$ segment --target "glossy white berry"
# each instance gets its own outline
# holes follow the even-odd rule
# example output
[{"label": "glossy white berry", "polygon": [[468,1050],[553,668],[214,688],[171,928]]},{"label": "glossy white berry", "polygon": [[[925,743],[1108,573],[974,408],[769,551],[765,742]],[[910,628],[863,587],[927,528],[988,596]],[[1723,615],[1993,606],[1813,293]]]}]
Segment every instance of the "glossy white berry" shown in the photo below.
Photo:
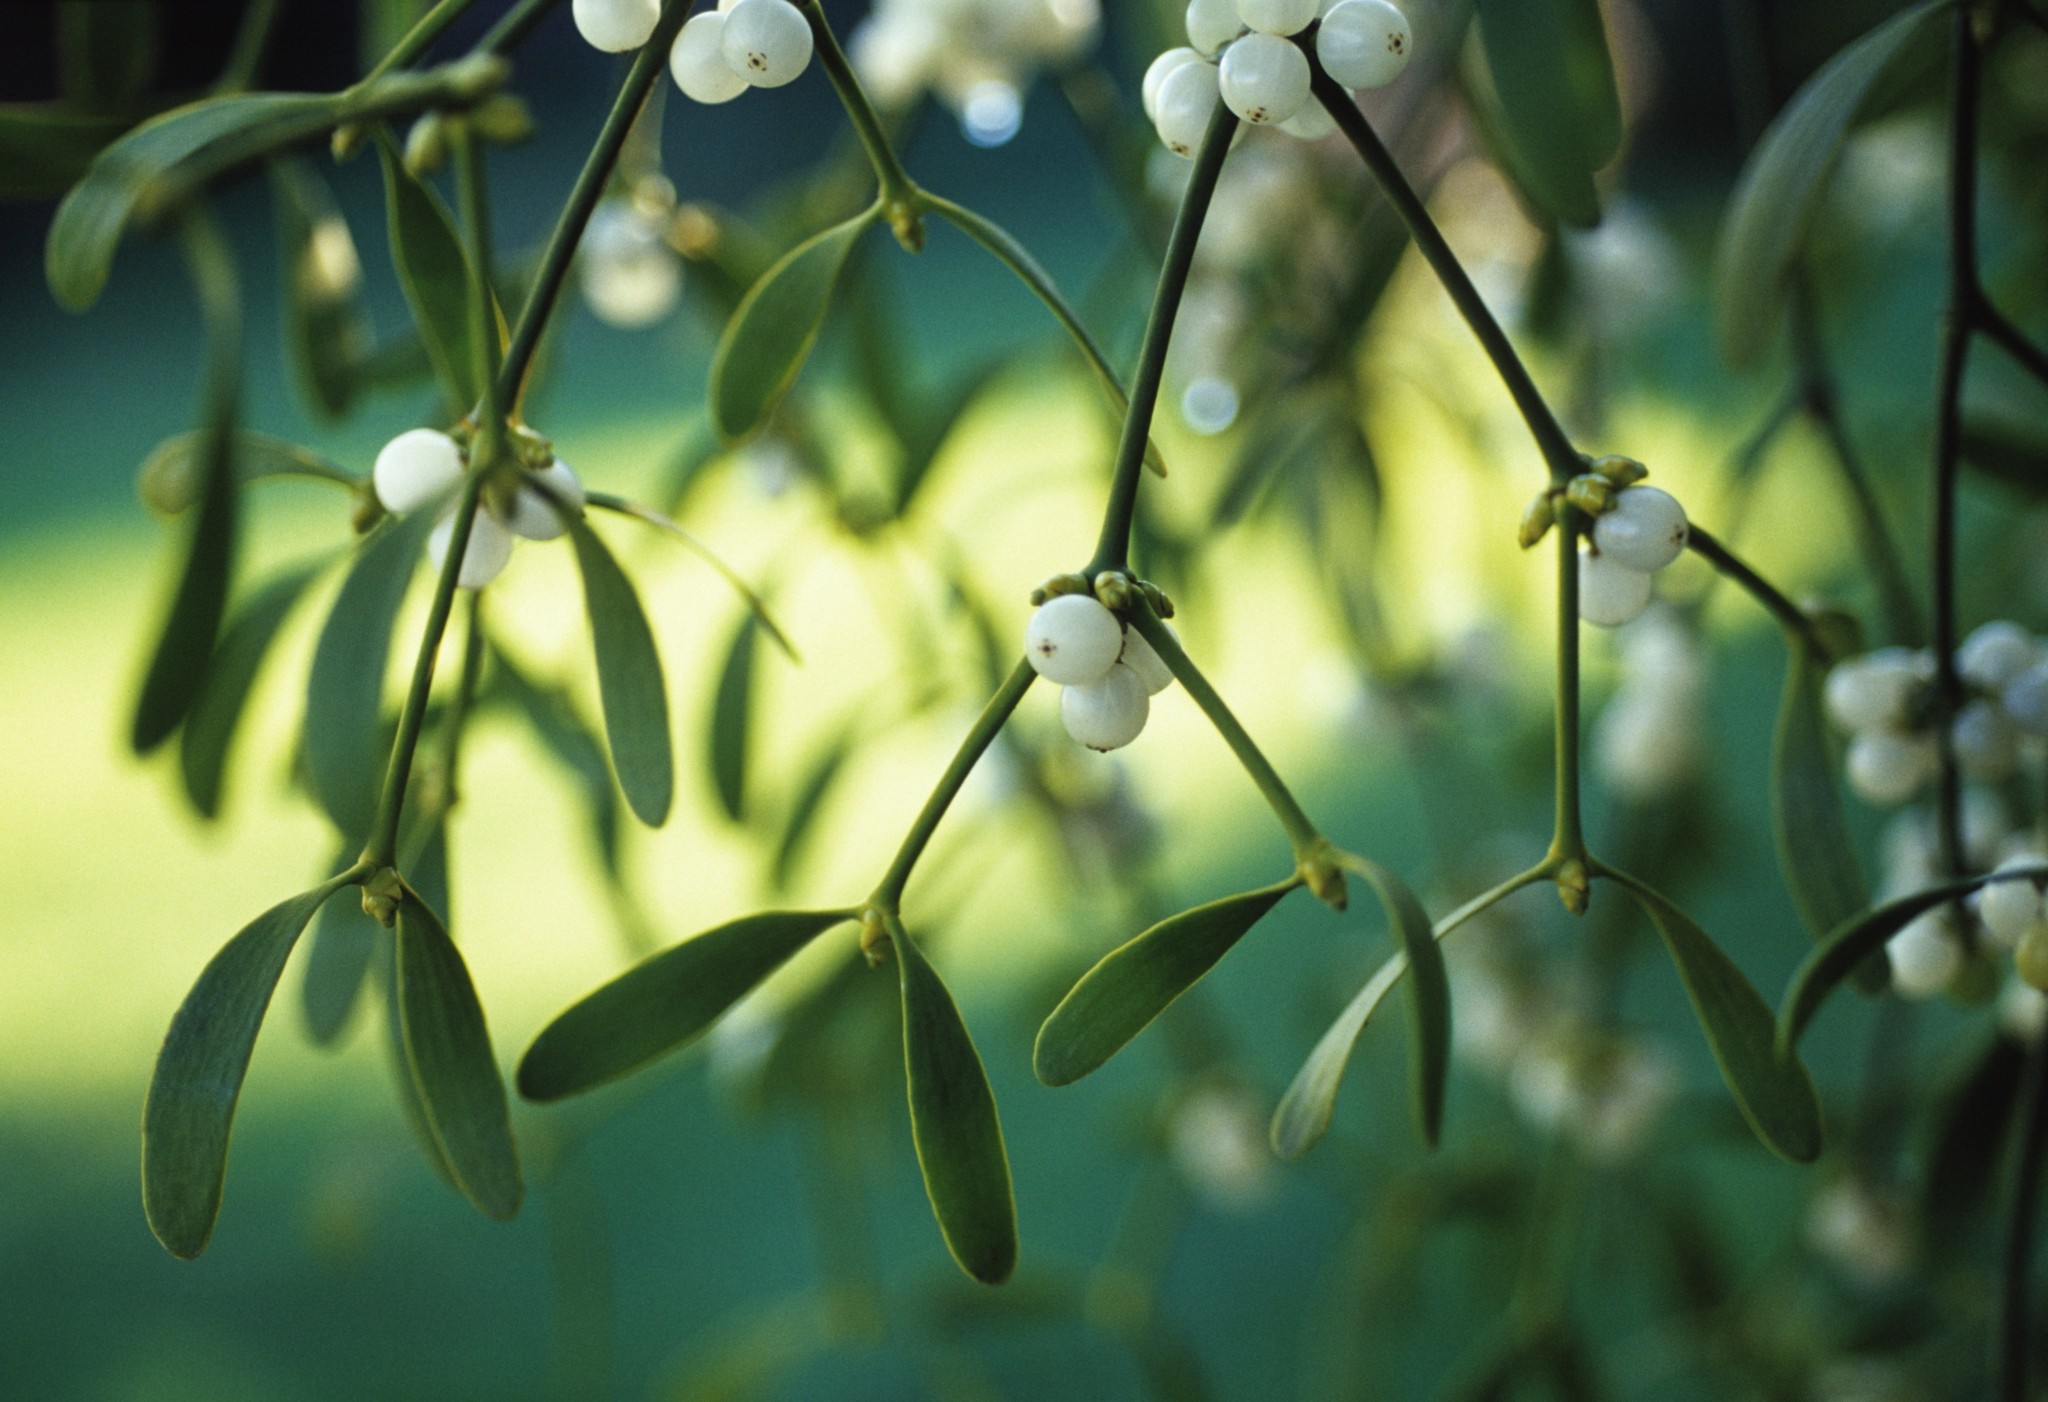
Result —
[{"label": "glossy white berry", "polygon": [[1163,144],[1176,155],[1190,157],[1202,141],[1219,98],[1218,70],[1215,65],[1206,62],[1186,63],[1168,74],[1161,84],[1155,103],[1155,126]]},{"label": "glossy white berry", "polygon": [[1961,968],[1962,952],[1950,929],[1944,912],[1931,912],[1913,921],[1887,943],[1886,949],[1891,969],[1893,991],[1903,998],[1923,999],[1935,996],[1945,991]]},{"label": "glossy white berry", "polygon": [[1830,716],[1841,729],[1852,732],[1881,728],[1902,728],[1909,720],[1914,696],[1921,684],[1921,668],[1915,652],[1901,647],[1886,647],[1840,663],[1828,675],[1823,696]]},{"label": "glossy white berry", "polygon": [[1930,778],[1937,759],[1932,737],[1906,736],[1883,730],[1870,730],[1858,733],[1849,745],[1845,766],[1848,783],[1858,796],[1874,806],[1893,806],[1911,799]]},{"label": "glossy white berry", "polygon": [[1634,619],[1649,604],[1653,584],[1648,573],[1629,567],[1603,554],[1582,551],[1579,558],[1579,613],[1584,622],[1604,627],[1615,627]]},{"label": "glossy white berry", "polygon": [[1134,669],[1117,663],[1099,680],[1091,684],[1066,686],[1061,695],[1061,719],[1070,736],[1090,749],[1107,752],[1128,744],[1141,733],[1149,714],[1149,692]]},{"label": "glossy white berry", "polygon": [[1655,487],[1638,485],[1616,492],[1612,508],[1595,519],[1591,536],[1599,551],[1632,568],[1648,572],[1659,571],[1673,562],[1685,548],[1689,529],[1684,510],[1675,498]]},{"label": "glossy white berry", "polygon": [[1091,595],[1069,594],[1049,599],[1034,612],[1026,627],[1025,650],[1033,668],[1045,679],[1064,686],[1078,686],[1100,681],[1115,663],[1123,647],[1123,628],[1116,616]]},{"label": "glossy white berry", "polygon": [[[1978,914],[1988,936],[2002,948],[2014,948],[2031,927],[2043,919],[2043,904],[2040,892],[2030,879],[2012,879],[1988,884],[1982,888],[1977,905]],[[1999,864],[1998,871],[2007,871],[2017,867],[2039,865],[2034,858],[2020,858]]]},{"label": "glossy white berry", "polygon": [[[509,562],[515,539],[490,510],[478,508],[457,577],[459,587],[472,590],[480,589],[496,578]],[[451,513],[436,525],[428,538],[427,551],[430,562],[438,570],[445,562],[453,534],[455,516]]]},{"label": "glossy white berry", "polygon": [[1213,59],[1220,49],[1242,32],[1243,26],[1235,0],[1191,0],[1185,14],[1186,31],[1191,45],[1201,55]]},{"label": "glossy white berry", "polygon": [[528,485],[522,486],[515,496],[506,525],[513,535],[535,541],[556,539],[567,532],[570,521],[580,517],[586,502],[585,491],[577,473],[556,458],[544,468],[528,474]]},{"label": "glossy white berry", "polygon": [[605,52],[623,52],[639,48],[647,42],[660,18],[660,0],[573,0],[572,13],[577,29],[584,39],[594,47]]},{"label": "glossy white berry", "polygon": [[1998,620],[1980,626],[1963,641],[1956,654],[1956,667],[1963,680],[1973,686],[1991,692],[2000,691],[2039,660],[2041,655],[2033,637],[2017,624],[2007,620]]},{"label": "glossy white berry", "polygon": [[815,42],[809,22],[789,0],[741,0],[725,15],[721,46],[727,63],[753,87],[778,88],[796,79],[809,64]]},{"label": "glossy white berry", "polygon": [[2012,679],[2002,690],[2001,701],[2008,716],[2017,727],[2032,735],[2048,735],[2048,660],[2031,666]]},{"label": "glossy white berry", "polygon": [[1340,85],[1355,90],[1372,90],[1392,82],[1404,70],[1414,44],[1406,16],[1388,0],[1342,0],[1326,12],[1316,37],[1317,56],[1325,72]]},{"label": "glossy white berry", "polygon": [[1222,99],[1241,119],[1254,124],[1278,124],[1296,115],[1309,100],[1310,72],[1307,58],[1297,46],[1287,40],[1267,33],[1252,33],[1232,44],[1224,53],[1219,63],[1219,88]]},{"label": "glossy white berry", "polygon": [[1972,779],[1989,782],[2001,781],[2010,775],[2018,761],[2018,733],[2001,708],[1992,702],[1980,699],[1967,703],[1956,717],[1952,734],[1956,757],[1965,774]]},{"label": "glossy white berry", "polygon": [[1144,110],[1148,118],[1156,121],[1159,90],[1168,76],[1185,63],[1201,61],[1201,56],[1192,47],[1180,46],[1165,51],[1156,57],[1148,67],[1142,79],[1141,96]]},{"label": "glossy white berry", "polygon": [[398,515],[409,512],[438,498],[459,483],[465,468],[461,449],[450,436],[432,429],[418,428],[400,434],[379,451],[373,469],[373,483],[377,497],[386,510]]},{"label": "glossy white berry", "polygon": [[1281,37],[1296,34],[1316,18],[1318,11],[1318,0],[1237,0],[1237,11],[1244,25],[1254,31]]},{"label": "glossy white berry", "polygon": [[[1135,629],[1126,627],[1120,662],[1136,673],[1150,695],[1156,695],[1171,685],[1174,679],[1170,669],[1149,642]],[[1178,643],[1178,635],[1171,625],[1163,625]]]},{"label": "glossy white berry", "polygon": [[1319,141],[1333,134],[1337,129],[1336,121],[1324,107],[1312,96],[1294,116],[1279,124],[1280,130],[1298,139],[1309,141]]},{"label": "glossy white berry", "polygon": [[680,90],[693,101],[708,105],[722,104],[735,98],[748,89],[748,81],[727,62],[723,47],[726,19],[721,12],[702,12],[692,16],[678,34],[671,50],[669,64],[672,77]]}]

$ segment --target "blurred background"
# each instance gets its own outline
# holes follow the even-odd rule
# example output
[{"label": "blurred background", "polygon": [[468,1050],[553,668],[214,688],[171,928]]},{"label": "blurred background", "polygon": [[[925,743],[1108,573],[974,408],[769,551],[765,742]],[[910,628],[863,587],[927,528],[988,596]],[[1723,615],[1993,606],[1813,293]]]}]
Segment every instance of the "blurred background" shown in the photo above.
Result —
[{"label": "blurred background", "polygon": [[[245,1085],[220,1231],[199,1262],[174,1262],[151,1240],[136,1197],[137,1122],[155,1048],[193,976],[243,921],[322,873],[336,843],[293,768],[306,664],[340,572],[321,573],[263,665],[214,822],[194,816],[172,757],[132,758],[124,731],[181,538],[136,500],[137,466],[196,419],[204,332],[174,246],[132,238],[89,314],[61,311],[40,271],[54,188],[0,207],[0,418],[9,451],[0,514],[0,1235],[0,1395],[57,1399],[457,1397],[1982,1397],[1999,1143],[2038,1006],[1990,987],[1971,1000],[1841,999],[1806,1043],[1835,1135],[1817,1167],[1772,1160],[1737,1120],[1653,934],[1607,887],[1581,922],[1532,889],[1451,941],[1458,1047],[1444,1147],[1426,1154],[1407,1116],[1403,1032],[1368,1029],[1326,1143],[1291,1165],[1265,1147],[1266,1116],[1319,1034],[1391,948],[1377,912],[1289,900],[1167,1018],[1086,1083],[1050,1091],[1029,1070],[1035,1026],[1094,958],[1169,912],[1285,874],[1287,843],[1183,693],[1161,695],[1143,740],[1109,759],[1071,746],[1042,687],[978,770],[910,889],[906,914],[960,998],[999,1097],[1017,1181],[1023,1265],[1000,1292],[971,1287],[946,1260],[908,1148],[891,975],[856,976],[846,938],[823,940],[698,1047],[578,1103],[514,1109],[531,1191],[517,1223],[488,1224],[427,1170],[394,1109],[383,1011],[369,995],[327,1045],[309,1040],[294,957]],[[1034,584],[1086,558],[1116,427],[1086,370],[1039,305],[984,252],[940,223],[914,258],[877,233],[860,248],[816,359],[770,433],[723,451],[704,426],[704,376],[723,319],[767,258],[859,206],[864,165],[822,74],[706,109],[663,84],[549,344],[527,418],[591,484],[669,510],[767,596],[802,663],[753,642],[732,590],[662,536],[606,526],[657,627],[679,732],[682,802],[665,829],[645,832],[512,702],[481,709],[450,834],[452,918],[507,1064],[549,1017],[642,953],[755,908],[848,902],[866,891],[1010,655]],[[1175,595],[1183,638],[1334,840],[1400,870],[1437,913],[1541,856],[1549,817],[1550,556],[1511,544],[1541,466],[1492,371],[1342,144],[1254,131],[1231,158],[1178,335],[1157,436],[1172,473],[1146,485],[1138,567]],[[1417,61],[1366,104],[1585,448],[1628,454],[1793,597],[1829,596],[1886,635],[1821,423],[1780,408],[1813,364],[1782,355],[1739,377],[1717,359],[1708,312],[1717,220],[1761,119],[1889,4],[1608,2],[1603,8],[1629,129],[1590,230],[1549,223],[1503,179],[1468,111],[1470,15],[1451,0],[1410,0]],[[1181,34],[1174,4],[1051,4],[1058,42],[1003,52],[967,2],[828,3],[919,181],[1005,224],[1053,274],[1122,368],[1132,363],[1183,164],[1160,149],[1138,107],[1138,77]],[[1785,651],[1763,614],[1685,559],[1641,622],[1586,638],[1593,845],[1684,902],[1772,1001],[1810,945],[1774,861],[1765,784]],[[1808,274],[1835,399],[1924,598],[1921,538],[1943,250],[1942,84],[1932,56],[1853,135],[1817,219]],[[307,151],[360,270],[342,278],[373,346],[335,416],[295,358],[270,185],[259,171],[220,191],[249,311],[242,422],[361,472],[396,431],[441,422],[389,267],[376,162]],[[1963,619],[2047,627],[2048,396],[1985,353],[1970,400],[2005,452],[1966,488]],[[514,56],[533,136],[492,152],[494,234],[515,287],[553,222],[625,67],[580,41],[563,4]],[[2048,312],[2048,37],[2002,44],[1987,75],[1983,263],[2009,311],[2037,331]],[[589,728],[597,708],[569,551],[528,545],[488,598],[506,658]],[[257,87],[342,88],[405,32],[415,6],[281,3]],[[154,49],[109,111],[140,115],[198,95],[221,73],[243,6],[158,5]],[[344,496],[287,481],[250,489],[245,577],[338,557],[352,538]],[[0,102],[75,99],[60,40],[73,5],[0,5]],[[2038,773],[1972,798],[1987,845],[2036,821]],[[1849,801],[1878,884],[1925,827]],[[505,7],[480,0],[433,51],[463,53]],[[960,25],[912,63],[881,25]],[[425,609],[419,589],[399,621],[401,659]]]}]

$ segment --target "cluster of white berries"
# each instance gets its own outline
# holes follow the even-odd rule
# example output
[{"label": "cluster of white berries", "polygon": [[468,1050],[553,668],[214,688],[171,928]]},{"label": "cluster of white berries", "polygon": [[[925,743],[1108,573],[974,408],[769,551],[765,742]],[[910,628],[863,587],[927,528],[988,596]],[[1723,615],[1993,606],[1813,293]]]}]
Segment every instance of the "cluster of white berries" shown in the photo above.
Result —
[{"label": "cluster of white berries", "polygon": [[1105,752],[1126,746],[1141,733],[1149,716],[1150,697],[1172,684],[1172,673],[1148,642],[1091,595],[1071,593],[1050,598],[1035,611],[1026,627],[1026,652],[1033,669],[1041,676],[1063,688],[1060,709],[1063,724],[1072,738],[1089,748]]},{"label": "cluster of white berries", "polygon": [[[2000,1019],[2015,1036],[2036,1038],[2048,1013],[2048,1001],[2040,990],[2048,984],[2048,905],[2034,879],[2014,876],[1985,886],[1963,904],[1975,915],[1977,957],[1972,958],[1954,905],[1942,904],[1913,920],[1886,944],[1892,991],[1903,998],[1926,999],[1955,991],[1974,1000],[1988,994],[1997,968],[1988,956],[2011,955],[2012,971],[1998,994]],[[2013,830],[2004,802],[1991,789],[1971,787],[1961,793],[1959,823],[1963,862],[1971,869],[2013,872],[2016,868],[2048,865],[2040,838],[2030,830]],[[1915,807],[1898,814],[1883,833],[1880,902],[1898,899],[1943,881],[1945,874],[1933,812]]]},{"label": "cluster of white berries", "polygon": [[[680,89],[693,100],[710,105],[730,101],[751,87],[780,87],[796,79],[808,67],[815,43],[808,19],[788,0],[721,0],[716,9],[693,16],[679,32],[670,53],[670,71]],[[573,0],[572,11],[578,30],[586,41],[605,52],[628,52],[647,44],[660,19],[661,0]]]},{"label": "cluster of white berries", "polygon": [[1093,43],[1100,26],[1100,0],[878,0],[849,38],[849,56],[870,96],[885,110],[900,112],[929,90],[954,111],[968,140],[979,146],[999,146],[1014,136],[1022,121],[1024,92],[1037,68],[1069,62]]},{"label": "cluster of white berries", "polygon": [[1348,89],[1363,90],[1385,86],[1403,71],[1413,47],[1412,33],[1403,12],[1385,0],[1193,0],[1185,11],[1189,45],[1168,50],[1155,59],[1143,77],[1142,100],[1163,144],[1178,155],[1191,156],[1207,127],[1219,99],[1246,123],[1275,126],[1302,139],[1317,139],[1334,131],[1334,122],[1310,96],[1311,73],[1308,55],[1291,37],[1320,20],[1315,40],[1316,60],[1331,79]]},{"label": "cluster of white berries", "polygon": [[[1863,800],[1877,806],[1893,806],[1911,800],[1936,776],[1939,748],[1929,716],[1937,667],[1932,652],[1888,646],[1838,664],[1827,678],[1825,697],[1832,720],[1851,736],[1846,763],[1848,783]],[[2048,644],[2014,623],[2000,619],[1974,630],[1956,651],[1955,668],[1969,695],[1953,720],[1952,741],[1959,766],[1966,778],[1994,784],[2012,775],[2025,749],[2048,735]]]},{"label": "cluster of white berries", "polygon": [[1584,622],[1612,628],[1636,618],[1648,605],[1653,593],[1652,576],[1675,561],[1683,552],[1689,536],[1689,525],[1683,508],[1674,497],[1652,486],[1630,485],[1614,492],[1611,506],[1594,519],[1587,547],[1579,557],[1579,612]]},{"label": "cluster of white berries", "polygon": [[[459,587],[476,590],[493,581],[507,565],[516,539],[551,540],[568,531],[567,516],[581,515],[586,497],[577,473],[555,458],[544,468],[527,473],[531,483],[520,487],[501,516],[499,510],[484,504],[477,510],[458,573]],[[372,483],[380,504],[396,516],[446,499],[466,472],[464,449],[448,434],[425,428],[405,431],[385,445],[375,460]],[[428,556],[437,569],[445,562],[456,521],[451,504],[428,538]]]},{"label": "cluster of white berries", "polygon": [[1649,611],[1618,634],[1621,682],[1598,718],[1593,735],[1592,751],[1605,781],[1620,796],[1639,802],[1665,795],[1697,772],[1701,756],[1707,671],[1703,648],[1667,606]]}]

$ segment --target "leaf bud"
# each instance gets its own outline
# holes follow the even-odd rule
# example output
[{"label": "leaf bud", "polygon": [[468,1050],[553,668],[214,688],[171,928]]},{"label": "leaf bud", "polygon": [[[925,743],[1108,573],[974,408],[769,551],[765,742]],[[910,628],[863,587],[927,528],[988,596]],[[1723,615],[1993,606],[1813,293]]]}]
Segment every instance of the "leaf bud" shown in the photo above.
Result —
[{"label": "leaf bud", "polygon": [[1519,546],[1525,550],[1532,548],[1543,540],[1555,524],[1556,514],[1554,499],[1546,490],[1532,499],[1522,516],[1517,537]]},{"label": "leaf bud", "polygon": [[1567,859],[1559,865],[1554,879],[1563,905],[1572,915],[1583,915],[1588,908],[1590,893],[1590,880],[1583,861],[1576,857]]},{"label": "leaf bud", "polygon": [[1589,465],[1590,472],[1603,478],[1618,488],[1625,488],[1641,481],[1648,476],[1648,470],[1640,462],[1624,456],[1610,455],[1593,460]]},{"label": "leaf bud", "polygon": [[1571,479],[1566,489],[1565,498],[1570,505],[1591,516],[1599,516],[1611,510],[1614,504],[1616,488],[1606,477],[1589,473]]},{"label": "leaf bud", "polygon": [[1106,571],[1096,577],[1094,584],[1094,592],[1097,599],[1113,612],[1121,614],[1131,608],[1135,595],[1135,587],[1129,575],[1113,571]]}]

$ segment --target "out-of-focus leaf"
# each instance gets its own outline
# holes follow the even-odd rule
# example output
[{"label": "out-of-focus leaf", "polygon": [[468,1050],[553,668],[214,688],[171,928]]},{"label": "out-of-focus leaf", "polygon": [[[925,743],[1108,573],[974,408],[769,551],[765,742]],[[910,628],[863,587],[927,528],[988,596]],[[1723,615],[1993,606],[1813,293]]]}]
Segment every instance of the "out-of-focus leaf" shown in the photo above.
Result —
[{"label": "out-of-focus leaf", "polygon": [[682,516],[691,496],[704,479],[706,469],[721,458],[725,448],[707,419],[692,416],[685,428],[683,437],[669,458],[661,479],[662,485],[654,500],[664,504],[671,516]]},{"label": "out-of-focus leaf", "polygon": [[[205,430],[178,433],[157,445],[138,472],[138,491],[146,505],[162,515],[173,516],[183,513],[198,501],[205,486],[211,437]],[[260,433],[237,431],[233,438],[234,477],[238,485],[275,477],[302,477],[354,488],[359,479],[331,461],[297,445]]]},{"label": "out-of-focus leaf", "polygon": [[435,372],[455,412],[466,412],[481,398],[485,388],[478,376],[484,362],[475,343],[476,328],[483,324],[471,307],[477,282],[454,221],[437,193],[410,174],[387,132],[379,131],[378,150],[383,170],[390,244],[396,274]]},{"label": "out-of-focus leaf", "polygon": [[928,1196],[949,1250],[963,1271],[983,1284],[1001,1284],[1013,1273],[1017,1255],[1017,1227],[1011,1175],[997,1108],[983,1065],[949,991],[900,925],[890,921],[891,941],[899,966],[907,1089],[913,1138]]},{"label": "out-of-focus leaf", "polygon": [[1538,207],[1566,223],[1589,225],[1598,221],[1598,197],[1591,177],[1618,153],[1623,118],[1598,0],[1479,0],[1478,21],[1492,91],[1502,115],[1498,133],[1513,150],[1512,172]]},{"label": "out-of-focus leaf", "polygon": [[1819,938],[1868,906],[1868,890],[1850,839],[1836,786],[1822,707],[1822,666],[1801,638],[1788,637],[1790,660],[1773,742],[1772,815],[1780,862],[1798,909],[1814,938]]},{"label": "out-of-focus leaf", "polygon": [[618,794],[602,744],[570,701],[558,690],[543,688],[500,652],[493,652],[491,670],[495,691],[506,698],[522,715],[541,742],[572,775],[583,798],[598,853],[608,877],[619,877]]},{"label": "out-of-focus leaf", "polygon": [[57,7],[58,85],[70,105],[100,111],[118,111],[131,108],[147,89],[154,74],[158,48],[158,7],[153,0],[67,0]]},{"label": "out-of-focus leaf", "polygon": [[210,961],[174,1017],[158,1057],[143,1113],[143,1201],[151,1229],[168,1251],[184,1260],[196,1257],[206,1246],[219,1212],[232,1119],[255,1040],[287,958],[310,918],[338,885],[333,882],[280,903],[249,924]]},{"label": "out-of-focus leaf", "polygon": [[504,1221],[517,1213],[523,1189],[503,1085],[491,1047],[483,1013],[465,963],[436,915],[409,892],[399,907],[396,927],[397,1005],[406,1060],[430,1129],[462,1193],[487,1215]]},{"label": "out-of-focus leaf", "polygon": [[1964,459],[1988,476],[2035,497],[2048,496],[2048,432],[2002,415],[1974,411],[1966,416],[1961,432],[1961,452]]},{"label": "out-of-focus leaf", "polygon": [[1627,891],[1641,906],[1664,941],[1718,1065],[1739,1109],[1759,1139],[1777,1154],[1796,1162],[1810,1162],[1821,1150],[1821,1122],[1818,1098],[1806,1069],[1788,1047],[1782,1056],[1774,1044],[1772,1011],[1736,965],[1692,919],[1662,895],[1625,873],[1604,867],[1603,874]]},{"label": "out-of-focus leaf", "polygon": [[735,569],[698,537],[670,517],[632,501],[606,493],[592,491],[587,494],[588,505],[592,508],[614,512],[656,529],[677,542],[711,566],[736,593],[771,639],[794,663],[801,660],[794,646],[763,600]]},{"label": "out-of-focus leaf", "polygon": [[1943,1093],[1936,1109],[1922,1187],[1922,1205],[1929,1226],[1924,1240],[1937,1249],[1963,1239],[1966,1225],[1989,1198],[2002,1161],[2001,1151],[2023,1084],[2026,1054],[2022,1046],[2006,1036],[1998,1036],[1970,1060],[1968,1073]]},{"label": "out-of-focus leaf", "polygon": [[753,680],[757,623],[754,614],[743,614],[729,645],[717,682],[708,734],[708,764],[719,800],[727,816],[737,822],[744,818],[746,806],[747,757],[753,707]]},{"label": "out-of-focus leaf", "polygon": [[180,768],[187,796],[197,812],[208,819],[218,816],[227,757],[259,668],[288,615],[327,563],[323,560],[284,572],[268,582],[240,606],[224,632],[179,735]]},{"label": "out-of-focus leaf", "polygon": [[358,57],[361,70],[367,73],[394,48],[426,10],[426,0],[362,0],[360,7],[360,51]]},{"label": "out-of-focus leaf", "polygon": [[279,236],[284,309],[283,326],[286,350],[315,406],[333,418],[346,415],[362,386],[359,369],[371,351],[371,329],[362,304],[362,277],[354,239],[325,181],[305,161],[287,160],[272,163],[271,178]]},{"label": "out-of-focus leaf", "polygon": [[1849,130],[1888,71],[1903,56],[1928,46],[1929,21],[1953,0],[1922,0],[1884,22],[1830,58],[1798,91],[1762,136],[1739,178],[1721,227],[1713,282],[1715,316],[1722,352],[1738,368],[1754,361],[1784,306],[1783,285],[1802,247],[1822,191]]},{"label": "out-of-focus leaf", "polygon": [[673,757],[666,687],[654,639],[637,593],[604,544],[582,521],[572,523],[570,531],[582,577],[608,741],[618,782],[636,816],[650,826],[661,826],[669,812],[673,796]]},{"label": "out-of-focus leaf", "polygon": [[1411,997],[1411,1081],[1413,1105],[1424,1141],[1434,1148],[1439,1139],[1449,1064],[1451,1028],[1450,991],[1447,970],[1429,918],[1419,899],[1394,873],[1367,858],[1347,853],[1340,864],[1371,884],[1387,915],[1390,929],[1407,960],[1411,975],[1408,981]]},{"label": "out-of-focus leaf", "polygon": [[1212,968],[1256,922],[1300,882],[1292,878],[1272,886],[1227,897],[1167,918],[1104,957],[1074,986],[1041,1026],[1034,1048],[1034,1070],[1039,1080],[1049,1086],[1066,1085],[1097,1069]]},{"label": "out-of-focus leaf", "polygon": [[812,767],[797,790],[787,812],[771,863],[771,880],[778,890],[786,887],[826,796],[854,749],[855,733],[851,725],[834,735],[821,749]]},{"label": "out-of-focus leaf", "polygon": [[831,296],[856,241],[881,215],[879,204],[810,238],[780,258],[748,293],[725,328],[712,362],[709,397],[712,423],[727,440],[742,438],[761,425],[793,384],[818,337]]},{"label": "out-of-focus leaf", "polygon": [[308,681],[304,731],[307,774],[312,793],[345,837],[366,838],[380,794],[385,765],[382,705],[394,623],[437,513],[423,508],[403,518],[387,519],[360,548],[317,641]]},{"label": "out-of-focus leaf", "polygon": [[[360,899],[351,891],[326,902],[311,925],[301,987],[301,1005],[309,1040],[321,1047],[335,1044],[348,1024],[366,980],[382,929],[362,908]],[[346,844],[335,865],[344,870],[353,860],[355,844]]]},{"label": "out-of-focus leaf", "polygon": [[126,130],[129,124],[124,118],[81,113],[52,105],[0,104],[0,200],[33,200],[59,196],[79,180],[99,152]]},{"label": "out-of-focus leaf", "polygon": [[624,1075],[701,1034],[730,1007],[822,932],[852,918],[850,911],[764,912],[722,925],[648,958],[588,995],[551,1021],[523,1056],[516,1076],[520,1094],[531,1101],[549,1101],[577,1094]]}]

